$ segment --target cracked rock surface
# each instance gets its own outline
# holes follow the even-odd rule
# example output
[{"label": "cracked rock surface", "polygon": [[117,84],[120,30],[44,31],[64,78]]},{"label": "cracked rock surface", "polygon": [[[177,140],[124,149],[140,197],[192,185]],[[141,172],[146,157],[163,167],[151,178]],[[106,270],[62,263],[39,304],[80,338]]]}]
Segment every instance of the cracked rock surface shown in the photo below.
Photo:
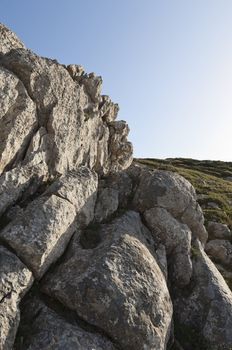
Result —
[{"label": "cracked rock surface", "polygon": [[206,244],[208,234],[204,224],[204,218],[194,189],[188,181],[175,173],[149,169],[133,163],[132,146],[128,139],[129,128],[125,121],[117,121],[119,107],[107,95],[101,95],[102,78],[93,73],[86,73],[81,65],[63,65],[54,60],[38,56],[27,48],[7,27],[0,23],[0,350],[171,350],[182,349],[232,350],[232,293],[219,271],[232,280],[231,261],[231,232],[228,227],[208,222],[211,240]]}]

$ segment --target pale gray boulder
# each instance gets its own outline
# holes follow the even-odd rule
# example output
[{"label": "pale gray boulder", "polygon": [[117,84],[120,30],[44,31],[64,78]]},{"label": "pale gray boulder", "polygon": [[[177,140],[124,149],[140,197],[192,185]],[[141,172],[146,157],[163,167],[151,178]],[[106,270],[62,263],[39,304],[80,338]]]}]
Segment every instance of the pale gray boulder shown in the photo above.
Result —
[{"label": "pale gray boulder", "polygon": [[157,170],[153,171],[146,169],[140,170],[139,183],[134,196],[133,203],[134,207],[143,213],[146,210],[157,206],[165,209],[174,217],[179,219],[182,223],[187,224],[195,237],[199,238],[202,243],[205,243],[207,239],[207,232],[204,226],[204,218],[200,207],[197,203],[195,190],[191,184],[185,179],[176,173]]},{"label": "pale gray boulder", "polygon": [[203,250],[200,242],[196,242],[192,252],[193,272],[191,283],[184,289],[179,289],[172,285],[172,299],[174,307],[174,316],[176,327],[178,330],[178,339],[184,347],[192,350],[197,348],[215,350],[230,350],[232,347],[232,293],[219,272]]},{"label": "pale gray boulder", "polygon": [[97,185],[97,175],[86,168],[82,167],[78,171],[69,173],[54,182],[45,194],[29,204],[24,211],[19,213],[20,214],[0,232],[0,238],[2,239],[14,249],[21,258],[31,269],[37,278],[41,278],[50,265],[58,259],[64,251],[70,239],[76,228],[76,225],[85,226],[93,219]]},{"label": "pale gray boulder", "polygon": [[75,209],[73,205],[66,200],[56,196],[52,195],[53,196],[40,198],[30,203],[26,209],[22,212],[1,231],[0,232],[0,238],[14,249],[17,254],[32,271],[37,279],[41,278],[44,273],[52,263],[56,261],[62,254],[71,237],[75,230],[74,224],[75,218]]},{"label": "pale gray boulder", "polygon": [[138,213],[128,212],[108,225],[102,225],[92,230],[96,233],[96,229],[99,237],[95,247],[91,249],[83,248],[81,244],[82,240],[81,235],[76,235],[68,251],[63,263],[55,269],[52,273],[47,275],[42,290],[61,302],[90,324],[100,327],[107,334],[123,349],[140,349],[159,350],[166,349],[170,334],[172,315],[172,305],[164,277],[152,253],[154,242],[149,232],[142,224]]},{"label": "pale gray boulder", "polygon": [[175,217],[182,215],[191,202],[195,200],[195,190],[189,182],[179,175],[175,173],[158,170],[151,171],[147,168],[141,171],[139,180],[139,184],[134,197],[133,201],[135,206],[142,212],[148,209],[152,208],[156,206],[162,207],[166,209]]},{"label": "pale gray boulder", "polygon": [[27,291],[32,285],[33,281],[32,273],[28,269],[15,255],[10,252],[4,247],[0,246],[0,350],[12,350],[16,334],[20,319],[19,304],[20,301]]}]

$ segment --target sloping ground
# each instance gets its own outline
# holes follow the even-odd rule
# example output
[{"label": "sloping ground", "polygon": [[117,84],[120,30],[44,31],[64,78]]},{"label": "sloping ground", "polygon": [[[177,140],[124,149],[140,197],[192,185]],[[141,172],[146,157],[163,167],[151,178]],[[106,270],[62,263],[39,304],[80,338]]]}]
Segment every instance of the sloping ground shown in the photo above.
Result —
[{"label": "sloping ground", "polygon": [[179,158],[160,160],[162,159],[154,159],[146,158],[144,159],[135,159],[135,162],[154,168],[161,170],[166,170],[178,173],[187,179],[195,187],[198,197],[198,201],[203,210],[206,222],[209,221],[217,221],[228,225],[232,230],[232,162],[212,161],[202,161],[191,159]]}]

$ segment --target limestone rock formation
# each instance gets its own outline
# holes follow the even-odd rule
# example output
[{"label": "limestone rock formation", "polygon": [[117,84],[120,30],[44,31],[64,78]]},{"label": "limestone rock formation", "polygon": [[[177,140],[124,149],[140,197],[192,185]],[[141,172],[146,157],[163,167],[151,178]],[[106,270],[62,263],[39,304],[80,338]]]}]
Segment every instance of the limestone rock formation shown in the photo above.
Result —
[{"label": "limestone rock formation", "polygon": [[[127,139],[129,129],[126,122],[116,120],[119,108],[109,97],[101,94],[102,79],[93,73],[87,74],[81,65],[63,65],[54,60],[38,56],[26,48],[14,33],[1,24],[0,29],[0,262],[0,350],[66,349],[71,350],[158,350],[193,349],[230,350],[232,346],[232,294],[219,271],[232,280],[231,261],[231,233],[228,227],[208,223],[210,242],[204,223],[204,217],[193,186],[181,176],[171,172],[151,170],[144,166],[132,163],[132,145]],[[206,253],[217,263],[217,269]]]},{"label": "limestone rock formation", "polygon": [[[75,235],[64,261],[52,274],[48,274],[43,285],[43,291],[56,298],[66,306],[76,311],[79,316],[89,323],[101,328],[123,348],[128,349],[160,349],[165,348],[170,334],[172,315],[172,305],[164,277],[152,254],[154,244],[150,233],[143,225],[140,219],[139,214],[131,211],[116,219],[110,224],[101,225],[93,229],[98,236],[98,244],[92,249],[88,249],[87,243],[83,246],[81,245],[83,232]],[[76,266],[79,266],[79,273],[75,274]]]}]

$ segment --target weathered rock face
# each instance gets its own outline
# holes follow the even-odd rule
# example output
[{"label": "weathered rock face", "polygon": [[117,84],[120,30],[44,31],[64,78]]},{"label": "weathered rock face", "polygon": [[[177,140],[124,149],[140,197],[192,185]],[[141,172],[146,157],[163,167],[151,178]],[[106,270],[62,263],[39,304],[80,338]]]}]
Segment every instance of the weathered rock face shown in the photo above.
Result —
[{"label": "weathered rock face", "polygon": [[[0,25],[0,350],[64,349],[93,350],[146,350],[203,349],[205,342],[211,350],[232,350],[232,295],[221,275],[204,251],[204,247],[225,277],[232,280],[231,261],[231,233],[227,227],[208,224],[211,240],[206,244],[207,232],[204,226],[204,218],[193,187],[182,177],[171,172],[153,171],[135,164],[130,166],[132,159],[132,146],[127,140],[129,130],[125,121],[117,121],[118,105],[112,102],[108,96],[101,96],[102,79],[94,74],[86,74],[82,66],[76,65],[63,66],[54,60],[39,57],[25,47],[15,35],[3,25]],[[194,333],[199,335],[200,341],[193,337]]]},{"label": "weathered rock face", "polygon": [[203,224],[204,220],[202,212],[196,201],[196,194],[192,185],[186,180],[178,174],[162,171],[155,171],[151,172],[146,169],[140,173],[140,181],[133,200],[135,206],[139,211],[143,212],[148,209],[155,207],[165,208],[173,216],[180,219],[183,223],[187,224],[192,231],[194,235],[200,239],[202,243],[205,243],[207,239],[207,233]]},{"label": "weathered rock face", "polygon": [[0,66],[0,118],[1,122],[0,137],[0,175],[6,166],[22,158],[29,141],[38,124],[36,112],[36,105],[29,96],[22,82],[13,74]]},{"label": "weathered rock face", "polygon": [[25,48],[24,44],[20,41],[16,35],[5,26],[4,25],[0,23],[0,35],[1,39],[0,44],[0,52],[1,54],[5,54],[11,50],[14,49],[21,48]]},{"label": "weathered rock face", "polygon": [[193,264],[193,276],[190,285],[182,292],[173,288],[173,294],[172,298],[174,305],[174,314],[176,325],[178,325],[179,336],[181,337],[183,346],[189,349],[196,349],[196,345],[202,349],[230,349],[232,346],[232,335],[231,331],[232,323],[232,294],[219,272],[204,252],[198,241],[194,248],[194,255],[192,260]]},{"label": "weathered rock face", "polygon": [[[141,223],[139,213],[129,212],[107,225],[98,226],[98,236],[99,244],[92,250],[82,247],[80,233],[75,236],[64,262],[53,273],[48,275],[42,289],[51,296],[56,298],[71,309],[76,311],[78,315],[86,321],[102,329],[124,349],[162,349],[166,347],[170,332],[172,316],[172,306],[165,280],[151,252],[153,247],[152,238],[149,232]],[[150,241],[150,245],[146,243],[146,238]],[[77,272],[76,266],[80,267]]]},{"label": "weathered rock face", "polygon": [[206,253],[210,256],[217,262],[221,264],[230,268],[232,267],[232,245],[230,241],[226,240],[222,240],[216,239],[218,240],[212,240],[207,243],[206,248]]},{"label": "weathered rock face", "polygon": [[31,286],[33,282],[32,274],[26,266],[13,254],[6,249],[0,245],[0,349],[12,349],[14,342],[15,337],[19,323],[19,312],[18,305],[21,299],[27,291]]},{"label": "weathered rock face", "polygon": [[[19,131],[11,126],[12,138],[17,131],[22,137],[21,143],[31,139],[31,144],[26,155],[26,159],[39,152],[45,152],[47,162],[51,172],[55,171],[62,174],[69,170],[76,169],[81,163],[104,173],[121,170],[129,166],[132,160],[132,147],[126,138],[128,134],[128,127],[124,122],[112,121],[108,122],[104,119],[104,114],[101,110],[104,104],[103,100],[100,94],[102,79],[93,74],[87,75],[82,72],[80,77],[73,77],[65,67],[52,60],[39,57],[30,51],[22,48],[15,49],[13,48],[1,58],[0,65],[10,71],[11,77],[5,77],[6,81],[14,87],[19,83],[15,92],[11,88],[16,100],[18,90],[23,88],[25,97],[30,96],[28,101],[23,102],[23,98],[19,98],[20,108],[16,106],[16,114],[18,109],[24,111],[18,117],[19,121],[16,125]],[[28,122],[26,131],[24,122],[30,112],[31,126]],[[17,140],[17,151],[26,151]],[[3,112],[9,110],[10,104],[6,100]],[[5,115],[4,119],[14,118],[11,112],[10,116]],[[35,107],[37,112],[37,120],[34,115]],[[4,128],[6,134],[9,135],[8,130]],[[36,125],[40,128],[35,132]],[[7,71],[3,70],[6,76]],[[24,136],[23,132],[28,132]]]},{"label": "weathered rock face", "polygon": [[[65,349],[70,350],[74,350],[78,349],[83,350],[90,350],[94,349],[99,350],[116,350],[112,342],[102,335],[92,331],[86,331],[77,324],[76,320],[68,321],[48,307],[40,300],[36,298],[27,303],[23,316],[22,314],[22,323],[26,329],[25,328],[23,334],[24,340],[23,349],[32,350],[43,350],[52,349],[63,350]],[[24,327],[21,327],[20,331]]]},{"label": "weathered rock face", "polygon": [[217,222],[209,221],[207,227],[207,229],[209,233],[209,238],[212,239],[219,239],[232,240],[232,233],[227,225],[223,224]]},{"label": "weathered rock face", "polygon": [[190,281],[192,273],[192,264],[190,256],[191,246],[191,232],[187,225],[179,222],[174,218],[170,214],[167,210],[159,207],[155,207],[145,211],[144,216],[146,222],[151,231],[156,238],[161,241],[164,246],[165,246],[168,257],[172,259],[172,276],[175,282],[176,283],[181,286],[187,285]]}]

